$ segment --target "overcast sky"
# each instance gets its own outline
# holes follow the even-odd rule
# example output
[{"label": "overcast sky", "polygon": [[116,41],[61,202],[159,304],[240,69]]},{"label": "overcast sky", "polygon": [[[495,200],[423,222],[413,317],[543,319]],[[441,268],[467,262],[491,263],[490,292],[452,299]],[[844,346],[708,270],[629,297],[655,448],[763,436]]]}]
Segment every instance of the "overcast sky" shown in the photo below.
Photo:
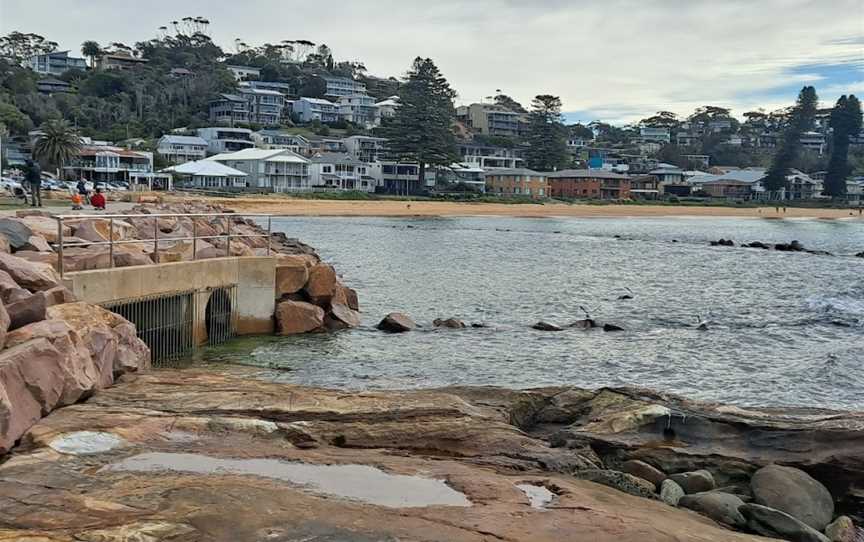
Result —
[{"label": "overcast sky", "polygon": [[560,95],[569,121],[601,119],[618,123],[638,119],[663,109],[685,115],[701,104],[730,106],[737,115],[756,107],[771,109],[791,104],[802,84],[814,84],[824,105],[832,104],[842,92],[864,94],[864,0],[431,0],[327,1],[263,0],[151,0],[144,2],[109,0],[0,0],[0,29],[4,35],[13,30],[39,33],[77,52],[83,40],[134,42],[154,37],[159,26],[186,16],[203,16],[211,20],[210,35],[228,51],[238,37],[251,45],[290,39],[305,39],[330,46],[337,60],[363,60],[371,75],[402,76],[415,56],[431,56],[459,94],[458,103],[472,103],[500,90],[527,105],[535,94]]}]

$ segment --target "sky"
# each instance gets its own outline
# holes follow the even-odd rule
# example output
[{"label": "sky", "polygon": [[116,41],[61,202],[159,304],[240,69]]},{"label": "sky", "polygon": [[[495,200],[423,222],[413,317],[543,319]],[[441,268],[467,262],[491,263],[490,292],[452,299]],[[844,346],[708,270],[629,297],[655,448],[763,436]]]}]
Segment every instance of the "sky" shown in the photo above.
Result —
[{"label": "sky", "polygon": [[121,2],[117,0],[0,0],[0,32],[36,32],[78,53],[83,40],[132,43],[155,37],[159,26],[187,16],[203,16],[211,21],[209,35],[224,49],[233,50],[236,37],[250,45],[299,39],[328,44],[337,60],[363,61],[371,75],[402,77],[416,56],[431,57],[459,95],[457,104],[478,102],[501,91],[527,106],[536,94],[560,95],[568,122],[600,120],[617,124],[636,121],[663,109],[685,116],[701,105],[731,107],[735,116],[760,107],[769,111],[792,104],[802,85],[814,85],[824,106],[831,106],[842,93],[864,94],[864,0],[394,0],[306,1],[284,0],[150,0],[146,2]]}]

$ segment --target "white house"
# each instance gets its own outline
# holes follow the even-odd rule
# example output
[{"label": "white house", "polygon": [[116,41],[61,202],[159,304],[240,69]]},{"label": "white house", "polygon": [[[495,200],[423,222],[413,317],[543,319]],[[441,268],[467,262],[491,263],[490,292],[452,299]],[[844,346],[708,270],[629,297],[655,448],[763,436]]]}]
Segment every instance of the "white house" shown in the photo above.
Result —
[{"label": "white house", "polygon": [[252,138],[257,147],[267,149],[287,149],[299,155],[310,155],[310,141],[301,135],[297,134],[284,133],[278,130],[268,130],[264,129],[252,134]]},{"label": "white house", "polygon": [[364,162],[374,162],[379,160],[384,154],[386,139],[378,137],[355,135],[343,139],[342,141],[347,153],[357,160]]},{"label": "white house", "polygon": [[378,108],[380,118],[387,118],[391,117],[395,115],[396,111],[400,106],[400,101],[398,96],[391,96],[385,100],[375,103]]},{"label": "white house", "polygon": [[214,161],[243,172],[247,174],[247,184],[248,188],[277,192],[309,191],[309,160],[298,155],[286,149],[265,149],[249,148],[236,152],[219,154],[206,159]]},{"label": "white house", "polygon": [[246,188],[246,182],[247,174],[243,172],[229,167],[221,163],[209,160],[200,160],[185,163],[167,168],[163,171],[172,173],[177,179],[175,186],[181,187],[204,188],[231,188],[235,189]]},{"label": "white house", "polygon": [[177,164],[192,161],[200,160],[206,157],[208,145],[207,141],[200,137],[194,136],[172,135],[164,135],[157,141],[157,152],[170,163]]},{"label": "white house", "polygon": [[327,100],[314,98],[302,97],[293,102],[293,113],[297,115],[300,121],[304,123],[308,123],[317,120],[323,123],[327,123],[336,122],[339,118],[339,107],[335,104]]},{"label": "white house", "polygon": [[87,66],[85,59],[83,58],[69,56],[69,50],[48,53],[33,56],[24,61],[24,66],[28,67],[37,73],[44,75],[48,75],[59,76],[71,69],[85,70]]},{"label": "white house", "polygon": [[323,78],[326,83],[326,87],[325,97],[337,99],[343,96],[351,96],[361,94],[366,94],[366,85],[350,78],[333,76],[324,76]]},{"label": "white house", "polygon": [[670,142],[670,129],[666,127],[660,127],[642,126],[640,129],[640,139],[641,139],[647,142],[651,142],[665,144]]},{"label": "white house", "polygon": [[340,118],[351,123],[368,128],[376,126],[380,124],[380,116],[378,108],[371,96],[363,95],[353,95],[351,96],[342,96],[339,100],[338,110]]},{"label": "white house", "polygon": [[310,174],[310,185],[315,189],[348,190],[353,190],[369,192],[374,192],[378,182],[369,173],[369,165],[356,159],[345,153],[321,153],[311,158],[309,170]]},{"label": "white house", "polygon": [[251,79],[256,79],[260,78],[260,68],[246,66],[226,65],[226,67],[234,76],[237,81],[245,81]]}]

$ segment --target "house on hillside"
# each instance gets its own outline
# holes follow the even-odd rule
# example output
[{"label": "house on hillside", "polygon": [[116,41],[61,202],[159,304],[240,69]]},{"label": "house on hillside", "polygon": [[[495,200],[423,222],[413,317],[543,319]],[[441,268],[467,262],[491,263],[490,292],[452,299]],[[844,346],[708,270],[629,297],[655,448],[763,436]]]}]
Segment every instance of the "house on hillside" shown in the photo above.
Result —
[{"label": "house on hillside", "polygon": [[43,94],[66,93],[74,92],[72,85],[62,80],[52,77],[47,77],[39,80],[36,84],[38,92]]},{"label": "house on hillside", "polygon": [[234,75],[236,81],[246,81],[260,78],[260,68],[246,66],[232,65],[228,65],[224,66]]},{"label": "house on hillside", "polygon": [[209,102],[209,116],[211,122],[232,126],[237,123],[241,123],[245,124],[250,122],[250,107],[249,103],[244,97],[234,94],[223,93],[218,95],[217,97]]},{"label": "house on hillside", "polygon": [[367,128],[371,128],[379,125],[381,120],[380,113],[372,97],[365,95],[353,95],[339,97],[338,108],[339,116],[342,120]]},{"label": "house on hillside", "polygon": [[394,95],[384,100],[380,101],[375,104],[377,106],[380,118],[386,118],[393,117],[400,106],[400,101],[399,96]]},{"label": "house on hillside", "polygon": [[458,143],[457,150],[460,156],[460,162],[481,168],[485,170],[492,169],[518,169],[523,166],[522,149],[491,145],[487,145],[476,143]]},{"label": "house on hillside", "polygon": [[210,127],[206,128],[198,128],[197,135],[206,141],[208,145],[207,152],[210,154],[216,154],[228,152],[233,152],[253,147],[254,145],[251,137],[252,131],[244,128],[222,127]]},{"label": "house on hillside", "polygon": [[46,75],[59,76],[71,69],[86,70],[87,64],[84,58],[74,57],[69,55],[70,51],[66,50],[36,55],[26,59],[23,63],[24,67],[30,68],[35,72],[42,75]]},{"label": "house on hillside", "polygon": [[500,169],[488,170],[485,175],[486,192],[492,194],[503,196],[524,196],[536,199],[549,197],[550,193],[547,174],[524,168],[515,168],[513,169]]},{"label": "house on hillside", "polygon": [[247,188],[275,192],[300,192],[309,190],[309,160],[286,149],[266,149],[248,148],[235,152],[217,154],[206,159],[218,162],[232,168],[246,173]]},{"label": "house on hillside", "polygon": [[480,134],[492,136],[517,137],[526,133],[528,125],[524,115],[497,104],[476,103],[457,107],[456,119]]},{"label": "house on hillside", "polygon": [[366,95],[367,91],[365,84],[350,78],[334,76],[323,76],[322,78],[326,83],[326,89],[324,97],[334,100],[338,100],[343,96]]},{"label": "house on hillside", "polygon": [[[280,92],[273,90],[245,87],[241,87],[238,92],[240,97],[244,99],[248,104],[248,122],[266,126],[275,126],[280,124],[283,114],[283,110],[285,106],[285,96]],[[211,120],[215,121],[211,116]]]},{"label": "house on hillside", "polygon": [[332,123],[339,120],[339,107],[334,103],[324,99],[302,97],[293,102],[293,112],[302,123],[309,123],[316,120],[322,123]]},{"label": "house on hillside", "polygon": [[304,156],[309,156],[311,145],[309,140],[302,135],[286,133],[276,130],[264,129],[252,134],[252,138],[257,147],[268,149],[287,149],[297,154]]},{"label": "house on hillside", "polygon": [[369,163],[378,161],[384,156],[386,139],[378,137],[356,135],[344,138],[342,142],[347,152],[360,161]]},{"label": "house on hillside", "polygon": [[96,68],[100,70],[132,70],[148,63],[148,59],[138,58],[126,53],[106,53],[96,58]]},{"label": "house on hillside", "polygon": [[208,146],[207,141],[200,137],[168,134],[161,137],[157,142],[157,153],[171,164],[178,164],[193,161],[201,160],[206,157]]},{"label": "house on hillside", "polygon": [[322,153],[310,158],[309,173],[310,185],[313,189],[336,190],[347,190],[369,192],[374,192],[377,185],[376,179],[369,174],[369,165],[354,158],[346,153]]}]

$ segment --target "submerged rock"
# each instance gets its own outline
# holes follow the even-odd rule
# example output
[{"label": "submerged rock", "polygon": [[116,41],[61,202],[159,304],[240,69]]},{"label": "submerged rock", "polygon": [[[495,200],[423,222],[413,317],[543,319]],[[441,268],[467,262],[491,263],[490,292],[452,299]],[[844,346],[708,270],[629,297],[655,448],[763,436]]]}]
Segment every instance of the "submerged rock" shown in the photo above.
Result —
[{"label": "submerged rock", "polygon": [[465,323],[461,320],[454,318],[449,318],[445,319],[435,319],[432,324],[436,327],[441,327],[455,329],[461,329],[467,327]]},{"label": "submerged rock", "polygon": [[532,329],[543,331],[563,331],[563,328],[553,324],[544,321],[540,321],[532,325]]},{"label": "submerged rock", "polygon": [[578,320],[569,325],[570,327],[578,329],[592,329],[598,327],[597,323],[593,319],[587,318],[586,319]]},{"label": "submerged rock", "polygon": [[410,331],[417,328],[417,324],[408,316],[402,313],[395,312],[387,315],[381,320],[377,326],[377,329],[392,333],[400,333]]},{"label": "submerged rock", "polygon": [[756,472],[751,481],[751,485],[755,502],[762,505],[787,513],[817,530],[822,531],[833,520],[834,504],[831,494],[822,484],[800,469],[776,465],[769,465]]},{"label": "submerged rock", "polygon": [[608,324],[608,323],[603,325],[603,331],[608,332],[612,332],[625,331],[624,328],[613,324]]}]

